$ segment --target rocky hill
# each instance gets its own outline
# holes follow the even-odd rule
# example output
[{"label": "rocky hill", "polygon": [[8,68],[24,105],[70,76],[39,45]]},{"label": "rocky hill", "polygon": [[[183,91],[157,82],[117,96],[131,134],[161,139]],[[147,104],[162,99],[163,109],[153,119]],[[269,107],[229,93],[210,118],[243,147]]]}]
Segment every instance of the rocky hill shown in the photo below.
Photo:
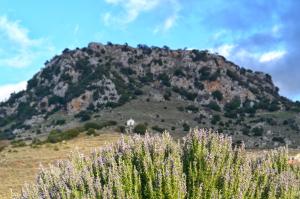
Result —
[{"label": "rocky hill", "polygon": [[233,135],[235,142],[245,141],[247,147],[256,147],[265,148],[288,144],[292,147],[300,146],[300,103],[295,103],[278,94],[278,89],[273,83],[270,75],[259,72],[255,72],[238,66],[221,56],[204,51],[192,50],[172,50],[167,47],[160,48],[140,45],[136,48],[125,45],[90,43],[86,48],[71,50],[65,49],[62,54],[45,63],[45,67],[30,80],[26,90],[12,95],[7,101],[0,104],[0,138],[5,139],[31,139],[36,136],[41,136],[56,128],[64,129],[77,126],[87,121],[115,120],[120,128],[127,119],[131,117],[141,123],[147,123],[149,129],[156,131],[167,129],[179,136],[177,132],[196,126],[215,129],[221,132]]}]

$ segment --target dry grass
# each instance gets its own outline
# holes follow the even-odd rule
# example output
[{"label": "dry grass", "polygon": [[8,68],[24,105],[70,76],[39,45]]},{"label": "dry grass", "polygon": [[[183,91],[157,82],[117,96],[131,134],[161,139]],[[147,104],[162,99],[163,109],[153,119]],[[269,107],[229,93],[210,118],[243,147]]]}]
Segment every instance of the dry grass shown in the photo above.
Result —
[{"label": "dry grass", "polygon": [[120,138],[120,134],[114,133],[106,133],[96,137],[93,137],[81,135],[80,137],[64,143],[52,144],[45,144],[37,148],[33,148],[29,146],[17,148],[6,147],[0,154],[0,199],[10,198],[12,189],[15,193],[16,192],[20,191],[21,186],[28,182],[33,182],[38,171],[39,165],[41,164],[45,166],[56,161],[60,159],[66,159],[71,152],[77,149],[81,152],[88,154],[95,148],[105,145],[107,143],[113,142]]},{"label": "dry grass", "polygon": [[[54,163],[56,160],[68,158],[70,152],[77,149],[81,152],[88,154],[95,148],[103,146],[107,143],[114,142],[120,138],[120,134],[114,133],[104,133],[97,137],[93,137],[82,135],[75,139],[69,141],[65,143],[51,144],[45,144],[37,148],[33,148],[29,146],[17,148],[6,147],[0,154],[0,199],[10,198],[12,189],[15,192],[19,192],[22,185],[27,182],[33,182],[37,174],[38,170],[40,164],[46,166],[51,163]],[[249,156],[256,157],[263,153],[261,150],[249,150]],[[300,152],[299,150],[291,150],[289,151],[292,156]],[[0,142],[0,146],[7,146],[8,142]]]}]

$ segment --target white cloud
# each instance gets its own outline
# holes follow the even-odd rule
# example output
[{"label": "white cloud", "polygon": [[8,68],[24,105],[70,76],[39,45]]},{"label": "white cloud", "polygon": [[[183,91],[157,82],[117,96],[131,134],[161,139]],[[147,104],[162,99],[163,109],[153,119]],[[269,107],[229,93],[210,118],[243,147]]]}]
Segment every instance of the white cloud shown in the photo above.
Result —
[{"label": "white cloud", "polygon": [[114,16],[109,12],[105,13],[103,16],[103,20],[106,25],[108,25],[112,23],[123,24],[127,24],[134,21],[140,14],[140,13],[149,11],[153,9],[160,4],[161,0],[104,0],[107,2],[106,3],[122,7],[122,8],[125,12],[125,14],[121,16]]},{"label": "white cloud", "polygon": [[11,93],[18,92],[26,89],[27,83],[26,81],[23,81],[15,84],[11,84],[5,85],[0,86],[0,102],[3,101],[7,100],[10,96]]},{"label": "white cloud", "polygon": [[4,33],[10,40],[21,46],[26,47],[38,44],[41,41],[37,40],[33,40],[29,38],[28,33],[29,31],[19,25],[19,21],[11,21],[5,16],[0,16],[0,31]]},{"label": "white cloud", "polygon": [[286,54],[286,51],[282,50],[278,50],[280,51],[273,51],[262,54],[259,59],[259,62],[264,63],[280,59]]},{"label": "white cloud", "polygon": [[176,20],[178,19],[178,14],[181,8],[179,3],[178,0],[105,0],[106,2],[107,3],[116,6],[120,6],[124,12],[120,15],[116,15],[109,12],[104,13],[102,17],[102,22],[103,20],[104,24],[108,26],[116,24],[119,25],[125,25],[130,23],[134,21],[139,17],[141,13],[146,12],[152,11],[163,3],[170,7],[171,7],[172,11],[171,15],[170,15],[164,20],[162,24],[158,25],[154,30],[153,32],[155,33],[168,31],[170,29],[176,24]]},{"label": "white cloud", "polygon": [[31,65],[36,58],[43,52],[49,52],[50,45],[46,44],[46,40],[42,38],[35,39],[29,38],[29,30],[21,26],[19,21],[11,21],[8,17],[4,16],[0,16],[0,47],[5,48],[5,52],[0,54],[0,66],[13,67],[25,67]]},{"label": "white cloud", "polygon": [[173,10],[171,15],[164,20],[163,24],[158,25],[154,30],[153,33],[156,34],[160,32],[166,32],[172,28],[176,23],[179,17],[179,13],[181,9],[181,7],[178,1],[176,0],[170,0],[169,2],[171,5]]},{"label": "white cloud", "polygon": [[222,45],[216,48],[212,49],[210,49],[210,51],[215,52],[216,52],[221,55],[225,57],[229,57],[231,55],[232,51],[236,46],[232,44],[225,44],[223,45]]}]

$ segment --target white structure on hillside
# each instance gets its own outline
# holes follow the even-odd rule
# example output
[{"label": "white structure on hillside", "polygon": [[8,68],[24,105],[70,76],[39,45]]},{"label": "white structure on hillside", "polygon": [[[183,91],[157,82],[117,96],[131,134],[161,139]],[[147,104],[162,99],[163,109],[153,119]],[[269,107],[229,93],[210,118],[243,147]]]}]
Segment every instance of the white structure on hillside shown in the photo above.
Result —
[{"label": "white structure on hillside", "polygon": [[135,121],[134,120],[130,118],[131,119],[127,120],[126,125],[128,127],[133,127],[135,125]]},{"label": "white structure on hillside", "polygon": [[128,133],[132,133],[132,130],[135,124],[135,122],[131,117],[128,121],[127,119],[126,126],[126,132]]}]

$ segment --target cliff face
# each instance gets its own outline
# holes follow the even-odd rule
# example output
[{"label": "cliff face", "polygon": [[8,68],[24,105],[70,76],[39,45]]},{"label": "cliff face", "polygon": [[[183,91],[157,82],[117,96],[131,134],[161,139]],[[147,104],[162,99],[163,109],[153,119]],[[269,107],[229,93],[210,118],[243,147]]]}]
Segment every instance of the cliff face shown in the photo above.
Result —
[{"label": "cliff face", "polygon": [[226,118],[239,119],[246,117],[253,116],[259,112],[267,112],[297,110],[298,105],[280,96],[269,75],[259,72],[253,72],[240,67],[218,55],[196,50],[171,50],[167,48],[148,47],[144,45],[133,48],[127,45],[121,45],[90,43],[87,48],[71,50],[65,49],[61,56],[55,56],[51,61],[47,61],[44,68],[28,81],[28,87],[25,91],[12,95],[9,100],[0,105],[0,126],[5,135],[21,134],[35,126],[43,126],[46,120],[57,113],[72,120],[87,114],[91,115],[110,109],[114,109],[125,105],[130,101],[142,100],[171,102],[178,101],[212,112],[217,111],[219,115]]}]

